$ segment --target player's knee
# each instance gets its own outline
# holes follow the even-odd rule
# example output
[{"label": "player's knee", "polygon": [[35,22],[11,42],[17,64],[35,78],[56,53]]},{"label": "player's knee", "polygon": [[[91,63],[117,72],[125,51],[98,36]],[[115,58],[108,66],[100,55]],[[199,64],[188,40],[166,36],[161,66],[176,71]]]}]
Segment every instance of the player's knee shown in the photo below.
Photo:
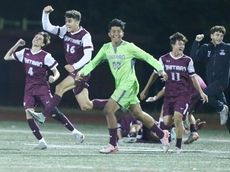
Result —
[{"label": "player's knee", "polygon": [[106,115],[110,115],[115,113],[109,108],[105,107],[103,110],[103,114]]},{"label": "player's knee", "polygon": [[135,111],[132,111],[133,116],[137,119],[141,119],[142,112],[138,110],[133,110]]},{"label": "player's knee", "polygon": [[182,122],[182,114],[178,113],[175,113],[173,119],[174,117],[174,122],[177,123]]},{"label": "player's knee", "polygon": [[63,86],[60,84],[58,84],[55,88],[55,93],[58,94],[63,94],[64,90]]}]

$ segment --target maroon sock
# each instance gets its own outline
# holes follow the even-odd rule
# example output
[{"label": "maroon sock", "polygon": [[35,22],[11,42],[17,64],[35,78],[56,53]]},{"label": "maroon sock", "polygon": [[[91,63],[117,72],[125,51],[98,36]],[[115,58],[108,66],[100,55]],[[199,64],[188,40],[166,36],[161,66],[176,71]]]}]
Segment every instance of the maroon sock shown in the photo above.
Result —
[{"label": "maroon sock", "polygon": [[92,100],[93,104],[93,108],[95,109],[102,110],[107,102],[108,102],[108,99],[94,99]]},{"label": "maroon sock", "polygon": [[109,129],[110,140],[109,143],[114,146],[117,146],[117,128],[111,128],[113,129]]},{"label": "maroon sock", "polygon": [[193,132],[197,132],[197,130],[195,124],[190,124],[190,131]]},{"label": "maroon sock", "polygon": [[182,138],[177,138],[176,141],[176,147],[180,148],[181,150]]},{"label": "maroon sock", "polygon": [[53,118],[58,121],[62,123],[69,131],[73,131],[74,130],[74,126],[73,125],[65,115],[59,115],[53,114],[52,117]]},{"label": "maroon sock", "polygon": [[52,118],[62,123],[69,131],[73,131],[74,130],[74,126],[64,114],[65,113],[62,113],[56,106],[52,112],[51,111],[52,117]]},{"label": "maroon sock", "polygon": [[155,124],[149,129],[154,132],[155,132],[157,136],[161,139],[164,137],[164,133],[162,129],[161,129]]},{"label": "maroon sock", "polygon": [[41,135],[38,125],[35,123],[34,119],[27,119],[28,124],[32,131],[34,135],[38,140],[42,139],[42,135]]},{"label": "maroon sock", "polygon": [[50,102],[45,109],[44,114],[46,116],[51,115],[51,113],[55,108],[56,107],[57,107],[60,102],[62,97],[58,96],[60,95],[55,94],[54,95]]},{"label": "maroon sock", "polygon": [[170,131],[171,130],[171,126],[165,125],[163,121],[161,122],[160,123],[160,127],[162,130],[166,130]]}]

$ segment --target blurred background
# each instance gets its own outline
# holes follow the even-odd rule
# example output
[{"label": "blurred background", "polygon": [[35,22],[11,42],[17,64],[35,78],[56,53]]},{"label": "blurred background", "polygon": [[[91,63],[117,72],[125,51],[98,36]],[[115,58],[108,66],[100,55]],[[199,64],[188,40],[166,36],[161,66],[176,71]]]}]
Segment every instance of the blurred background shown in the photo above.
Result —
[{"label": "blurred background", "polygon": [[[53,25],[64,25],[64,11],[74,9],[79,10],[82,14],[82,20],[81,25],[87,29],[91,34],[95,50],[93,56],[97,53],[99,49],[104,43],[109,41],[107,34],[107,23],[114,18],[119,18],[127,23],[125,33],[125,40],[129,41],[134,43],[154,56],[158,59],[162,55],[170,51],[169,40],[169,36],[176,32],[181,32],[188,38],[189,42],[187,43],[185,53],[189,55],[191,45],[196,35],[202,32],[206,36],[203,42],[209,42],[209,29],[214,25],[223,25],[227,28],[227,33],[225,37],[225,42],[230,42],[230,17],[229,12],[230,4],[230,0],[128,0],[56,0],[52,1],[48,0],[23,0],[19,1],[11,0],[1,1],[0,10],[0,55],[2,58],[0,60],[0,106],[22,106],[24,90],[24,75],[23,66],[16,62],[5,62],[2,57],[14,43],[20,38],[26,39],[27,47],[31,47],[31,41],[35,33],[42,30],[41,21],[42,10],[47,5],[53,5],[54,11],[50,16],[50,20]],[[110,73],[108,66],[104,63],[96,68],[91,76],[89,92],[90,92],[90,98],[109,98],[114,88],[114,81]],[[68,74],[64,69],[65,62],[62,44],[62,40],[52,35],[52,42],[46,49],[54,56],[59,63],[58,69],[61,71],[61,77],[52,87],[53,90],[55,85]],[[137,61],[136,66],[136,71],[138,79],[140,83],[140,92],[147,82],[149,77],[152,72],[152,68],[144,62]],[[73,107],[78,106],[71,91],[64,95],[61,106],[66,107]],[[150,95],[154,95],[164,85],[159,81],[152,88]],[[142,102],[143,107],[147,109],[155,109],[159,107],[161,102],[156,103],[155,105]],[[195,64],[197,73],[204,77],[204,64]],[[230,96],[229,89],[226,92],[228,100]],[[208,106],[205,110],[210,110]]]}]

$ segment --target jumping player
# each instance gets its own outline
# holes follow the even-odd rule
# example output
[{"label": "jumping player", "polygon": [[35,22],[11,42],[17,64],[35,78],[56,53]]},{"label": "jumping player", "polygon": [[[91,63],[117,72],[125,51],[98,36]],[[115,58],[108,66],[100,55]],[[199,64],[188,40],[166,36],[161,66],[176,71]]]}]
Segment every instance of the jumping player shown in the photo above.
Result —
[{"label": "jumping player", "polygon": [[[38,32],[34,37],[32,41],[32,48],[23,48],[22,50],[15,52],[18,48],[25,45],[25,41],[23,39],[19,39],[15,45],[8,51],[4,57],[5,60],[15,60],[24,64],[24,69],[26,74],[26,78],[24,94],[24,103],[23,103],[26,115],[27,121],[34,135],[38,140],[38,144],[34,149],[46,149],[47,145],[45,140],[41,134],[38,126],[34,119],[30,115],[29,111],[34,111],[34,109],[40,102],[44,108],[49,104],[52,97],[49,84],[55,82],[58,78],[60,76],[59,72],[56,68],[58,64],[51,55],[51,54],[41,49],[50,43],[50,37],[48,33],[44,32]],[[76,139],[81,142],[84,140],[84,135],[76,129],[66,116],[62,113],[56,108],[52,111],[52,118],[62,123],[68,130],[72,132]],[[48,73],[48,69],[52,71],[54,75],[50,75],[47,82]],[[43,121],[39,121],[44,123],[44,118]]]}]

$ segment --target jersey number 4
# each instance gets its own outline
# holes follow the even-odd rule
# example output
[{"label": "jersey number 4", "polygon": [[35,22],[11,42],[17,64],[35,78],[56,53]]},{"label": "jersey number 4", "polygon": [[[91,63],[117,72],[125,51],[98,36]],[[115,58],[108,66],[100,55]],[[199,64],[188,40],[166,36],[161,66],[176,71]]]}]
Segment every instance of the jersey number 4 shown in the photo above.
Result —
[{"label": "jersey number 4", "polygon": [[31,76],[35,75],[34,74],[33,69],[33,67],[29,67],[29,68],[27,73]]}]

